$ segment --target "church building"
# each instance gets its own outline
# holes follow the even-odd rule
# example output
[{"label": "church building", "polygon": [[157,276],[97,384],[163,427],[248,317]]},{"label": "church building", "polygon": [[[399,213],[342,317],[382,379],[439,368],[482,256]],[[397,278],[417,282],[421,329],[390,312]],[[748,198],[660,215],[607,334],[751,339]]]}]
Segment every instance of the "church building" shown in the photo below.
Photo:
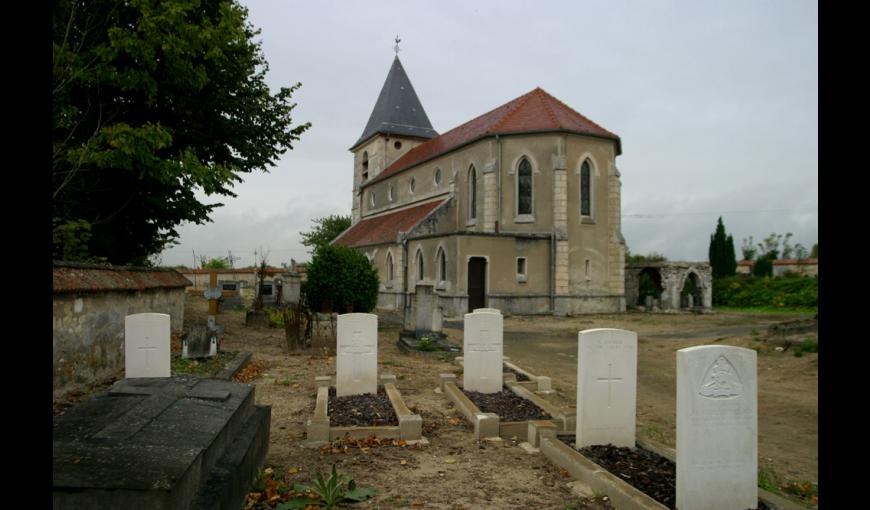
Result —
[{"label": "church building", "polygon": [[566,314],[618,312],[626,310],[624,265],[625,243],[621,232],[620,199],[621,182],[614,158],[621,154],[621,139],[538,87],[533,90],[440,135],[433,128],[397,55],[362,134],[349,150],[354,154],[352,225],[333,242],[360,250],[372,261],[380,277],[379,308],[401,311],[420,285],[430,286],[445,316],[460,316],[477,308],[497,308],[508,314]]}]

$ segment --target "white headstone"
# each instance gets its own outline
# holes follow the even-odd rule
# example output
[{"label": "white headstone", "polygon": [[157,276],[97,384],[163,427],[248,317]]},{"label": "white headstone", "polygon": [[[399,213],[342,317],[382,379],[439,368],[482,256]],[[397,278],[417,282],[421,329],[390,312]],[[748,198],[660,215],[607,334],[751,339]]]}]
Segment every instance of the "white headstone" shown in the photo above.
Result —
[{"label": "white headstone", "polygon": [[463,385],[464,390],[486,393],[496,393],[502,391],[503,383],[503,317],[497,310],[491,311],[478,310],[464,316],[463,362],[464,366]]},{"label": "white headstone", "polygon": [[336,396],[356,395],[368,393],[377,394],[377,315],[364,313],[350,313],[338,316],[337,325],[336,386]]},{"label": "white headstone", "polygon": [[676,505],[680,509],[741,510],[757,507],[757,354],[754,350],[731,346],[709,345],[677,350]]},{"label": "white headstone", "polygon": [[576,435],[576,449],[587,446],[612,444],[618,447],[635,448],[637,360],[637,333],[628,330],[602,328],[585,330],[578,333],[578,371]]},{"label": "white headstone", "polygon": [[125,316],[125,378],[154,377],[171,377],[170,360],[170,318],[169,314],[153,313],[142,313]]}]

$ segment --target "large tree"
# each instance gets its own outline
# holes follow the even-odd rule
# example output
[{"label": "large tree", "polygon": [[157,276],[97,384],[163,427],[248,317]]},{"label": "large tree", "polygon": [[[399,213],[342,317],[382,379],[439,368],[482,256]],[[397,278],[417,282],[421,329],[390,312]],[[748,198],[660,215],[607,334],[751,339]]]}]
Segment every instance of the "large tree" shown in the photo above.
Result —
[{"label": "large tree", "polygon": [[711,237],[708,254],[710,263],[712,268],[713,277],[730,276],[736,274],[736,259],[734,245],[732,236],[727,234],[721,217],[719,217],[715,232]]},{"label": "large tree", "polygon": [[345,230],[351,226],[351,216],[333,215],[312,220],[315,226],[310,232],[301,232],[302,244],[311,248],[314,254],[321,248],[327,245]]},{"label": "large tree", "polygon": [[309,127],[309,123],[293,126],[290,114],[295,106],[290,100],[299,83],[272,93],[264,80],[268,67],[255,36],[259,33],[247,21],[247,10],[234,1],[188,0],[58,0],[53,7],[53,204],[55,257],[82,260],[102,259],[115,264],[141,264],[179,237],[175,229],[181,222],[205,223],[219,203],[202,203],[195,194],[235,196],[231,189],[248,172],[267,169]]}]

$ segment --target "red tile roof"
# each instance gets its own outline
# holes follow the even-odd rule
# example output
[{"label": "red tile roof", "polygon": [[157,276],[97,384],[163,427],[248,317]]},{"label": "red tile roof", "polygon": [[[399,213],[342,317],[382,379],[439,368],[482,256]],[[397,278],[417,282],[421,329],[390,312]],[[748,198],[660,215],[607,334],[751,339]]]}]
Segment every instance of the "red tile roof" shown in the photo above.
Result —
[{"label": "red tile roof", "polygon": [[367,219],[363,219],[346,231],[335,240],[335,244],[351,247],[356,247],[388,243],[395,243],[399,233],[408,231],[440,205],[444,203],[446,199],[441,199],[392,213]]},{"label": "red tile roof", "polygon": [[381,181],[406,169],[483,137],[498,134],[568,131],[611,139],[617,141],[617,154],[621,153],[620,138],[615,134],[610,132],[569,107],[540,88],[534,90],[461,125],[414,148],[397,160],[376,177],[362,185],[365,187]]},{"label": "red tile roof", "polygon": [[79,293],[109,291],[143,291],[147,289],[156,289],[183,288],[193,284],[176,270],[164,268],[146,268],[119,266],[101,266],[61,262],[55,262],[53,268],[53,294],[70,293]]},{"label": "red tile roof", "polygon": [[800,260],[794,259],[781,259],[773,261],[773,265],[818,265],[818,259],[804,259]]}]

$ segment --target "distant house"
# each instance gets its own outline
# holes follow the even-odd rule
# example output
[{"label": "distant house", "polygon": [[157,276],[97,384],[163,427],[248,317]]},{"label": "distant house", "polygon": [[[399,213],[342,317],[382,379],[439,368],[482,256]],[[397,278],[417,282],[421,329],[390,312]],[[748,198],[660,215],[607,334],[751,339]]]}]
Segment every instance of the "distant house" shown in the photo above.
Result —
[{"label": "distant house", "polygon": [[[804,259],[800,260],[794,259],[773,260],[773,277],[782,276],[787,272],[797,273],[806,276],[814,276],[818,274],[818,259]],[[752,274],[753,262],[749,260],[741,260],[737,262],[736,274]]]},{"label": "distant house", "polygon": [[773,276],[781,276],[786,272],[792,272],[807,276],[813,276],[818,275],[818,259],[804,259],[800,260],[792,259],[786,259],[782,260],[777,260],[773,262]]},{"label": "distant house", "polygon": [[750,260],[744,260],[737,261],[736,274],[751,274],[752,272],[753,262]]}]

